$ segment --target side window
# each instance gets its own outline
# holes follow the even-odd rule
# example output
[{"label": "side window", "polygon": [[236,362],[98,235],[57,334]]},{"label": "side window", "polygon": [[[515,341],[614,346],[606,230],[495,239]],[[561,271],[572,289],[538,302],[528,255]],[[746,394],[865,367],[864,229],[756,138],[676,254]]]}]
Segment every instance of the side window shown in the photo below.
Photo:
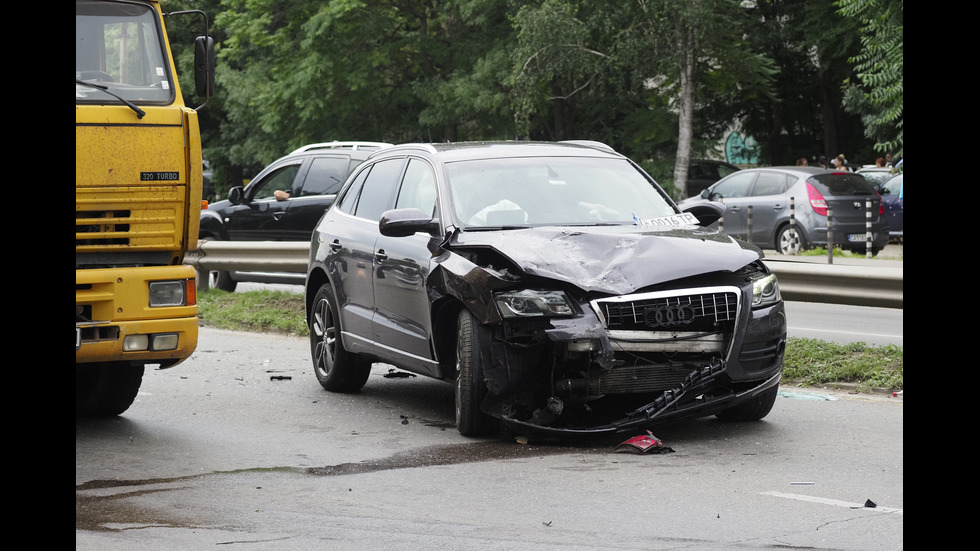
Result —
[{"label": "side window", "polygon": [[251,199],[256,200],[265,200],[274,198],[273,193],[278,190],[292,193],[294,182],[301,166],[300,164],[293,164],[278,169],[264,177],[262,181],[252,184],[256,187]]},{"label": "side window", "polygon": [[786,177],[782,174],[767,172],[761,172],[753,188],[752,192],[752,196],[780,195],[786,190]]},{"label": "side window", "polygon": [[417,208],[428,214],[435,216],[436,198],[437,194],[434,174],[432,168],[425,162],[418,159],[410,159],[398,197],[395,208]]},{"label": "side window", "polygon": [[380,220],[382,213],[391,207],[394,193],[399,181],[404,159],[399,158],[380,161],[374,164],[370,171],[364,184],[355,208],[353,215],[375,221]]},{"label": "side window", "polygon": [[350,160],[345,156],[339,157],[322,157],[314,158],[300,193],[301,196],[334,194],[339,191],[348,175]]},{"label": "side window", "polygon": [[748,173],[736,172],[731,176],[718,184],[712,189],[712,197],[731,198],[736,198],[748,196],[749,187],[755,177],[755,173]]},{"label": "side window", "polygon": [[337,209],[347,214],[352,214],[357,203],[358,198],[364,183],[371,168],[367,167],[358,173],[353,181],[338,199],[335,204]]},{"label": "side window", "polygon": [[726,165],[717,165],[718,173],[719,178],[723,178],[737,171],[738,170]]}]

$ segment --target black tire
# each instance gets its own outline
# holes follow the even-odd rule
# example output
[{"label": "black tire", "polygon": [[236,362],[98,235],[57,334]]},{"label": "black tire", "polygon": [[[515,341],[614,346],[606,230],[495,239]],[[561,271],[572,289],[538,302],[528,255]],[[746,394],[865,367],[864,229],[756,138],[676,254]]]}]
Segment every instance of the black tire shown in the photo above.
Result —
[{"label": "black tire", "polygon": [[761,420],[769,414],[775,402],[778,392],[778,385],[777,385],[756,396],[749,401],[734,407],[724,410],[716,416],[723,421],[754,421]]},{"label": "black tire", "polygon": [[805,239],[800,231],[789,224],[781,227],[777,234],[775,242],[775,248],[779,254],[788,255],[798,254],[806,249],[806,243]]},{"label": "black tire", "polygon": [[308,321],[310,332],[311,355],[315,374],[322,387],[330,392],[354,392],[362,388],[366,383],[371,371],[371,362],[345,349],[342,341],[336,300],[329,283],[320,287],[315,296]]},{"label": "black tire", "polygon": [[94,363],[92,364],[76,364],[76,416],[91,417],[107,417],[121,414],[131,406],[137,396],[144,372],[144,366],[125,363]]},{"label": "black tire", "polygon": [[[208,284],[209,288],[217,289],[228,292],[234,292],[237,287],[237,282],[232,277],[230,271],[218,270],[213,270],[208,272]],[[219,237],[211,235],[201,237],[202,240],[215,241],[223,240]]]},{"label": "black tire", "polygon": [[234,280],[229,271],[209,271],[209,287],[228,292],[234,292],[237,287],[237,281]]},{"label": "black tire", "polygon": [[458,431],[464,436],[479,436],[489,434],[497,428],[498,424],[497,420],[483,411],[481,406],[488,392],[483,373],[483,365],[479,335],[480,328],[471,312],[463,308],[459,315],[457,324],[456,385],[455,399],[456,405],[456,420]]}]

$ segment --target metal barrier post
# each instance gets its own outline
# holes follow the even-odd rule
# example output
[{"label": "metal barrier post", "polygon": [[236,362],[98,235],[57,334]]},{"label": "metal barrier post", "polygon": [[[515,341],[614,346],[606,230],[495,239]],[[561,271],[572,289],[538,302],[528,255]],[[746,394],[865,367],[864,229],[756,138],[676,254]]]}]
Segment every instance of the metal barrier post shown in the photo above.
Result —
[{"label": "metal barrier post", "polygon": [[873,243],[872,226],[872,203],[871,199],[866,199],[866,258],[872,258],[872,247]]},{"label": "metal barrier post", "polygon": [[[724,214],[721,214],[723,215],[719,218],[718,227],[719,234],[724,234]],[[724,203],[724,198],[720,198],[718,202]]]},{"label": "metal barrier post", "polygon": [[[799,245],[800,241],[796,230],[795,209],[795,197],[790,197],[790,221],[791,235],[794,242]],[[798,250],[792,254],[799,252]]]},{"label": "metal barrier post", "polygon": [[752,243],[752,232],[753,220],[752,222],[753,214],[753,206],[749,205],[747,208],[747,230],[746,242]]}]

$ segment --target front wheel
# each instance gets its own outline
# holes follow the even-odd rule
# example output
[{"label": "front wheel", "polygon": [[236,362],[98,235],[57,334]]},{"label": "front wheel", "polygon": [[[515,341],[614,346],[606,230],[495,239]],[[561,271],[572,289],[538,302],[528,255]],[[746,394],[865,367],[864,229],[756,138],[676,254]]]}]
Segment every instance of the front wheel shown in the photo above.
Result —
[{"label": "front wheel", "polygon": [[76,364],[76,416],[93,417],[107,417],[121,414],[129,408],[137,396],[144,372],[144,365],[132,365],[125,362],[113,363]]},{"label": "front wheel", "polygon": [[756,396],[747,402],[725,410],[717,415],[718,418],[725,421],[757,421],[767,416],[770,412],[773,406],[778,393],[778,384]]},{"label": "front wheel", "polygon": [[316,293],[308,322],[313,366],[316,377],[323,388],[333,392],[354,392],[362,388],[366,383],[371,371],[371,362],[362,357],[345,349],[342,341],[336,300],[329,283],[323,285]]},{"label": "front wheel", "polygon": [[496,419],[483,412],[482,404],[487,394],[487,387],[484,380],[483,365],[479,335],[480,327],[471,312],[463,308],[457,320],[456,389],[455,395],[457,428],[463,436],[477,436],[489,434],[496,427]]},{"label": "front wheel", "polygon": [[780,229],[776,239],[776,249],[779,254],[788,255],[795,255],[805,250],[806,242],[801,232],[792,225],[786,225]]}]

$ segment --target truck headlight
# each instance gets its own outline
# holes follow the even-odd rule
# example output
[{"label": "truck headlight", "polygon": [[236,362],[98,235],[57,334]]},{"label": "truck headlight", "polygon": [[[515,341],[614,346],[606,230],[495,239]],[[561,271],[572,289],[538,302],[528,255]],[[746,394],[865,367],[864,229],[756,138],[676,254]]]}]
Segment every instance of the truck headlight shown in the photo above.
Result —
[{"label": "truck headlight", "polygon": [[755,308],[771,305],[781,301],[781,297],[777,279],[775,274],[766,274],[760,273],[752,276],[753,281],[752,300],[752,307]]},{"label": "truck headlight", "polygon": [[494,294],[494,299],[502,318],[525,317],[548,317],[573,315],[575,311],[571,301],[563,291],[525,289],[524,290],[502,291]]},{"label": "truck headlight", "polygon": [[171,280],[169,281],[151,281],[149,284],[149,307],[182,306],[186,305],[186,280]]}]

